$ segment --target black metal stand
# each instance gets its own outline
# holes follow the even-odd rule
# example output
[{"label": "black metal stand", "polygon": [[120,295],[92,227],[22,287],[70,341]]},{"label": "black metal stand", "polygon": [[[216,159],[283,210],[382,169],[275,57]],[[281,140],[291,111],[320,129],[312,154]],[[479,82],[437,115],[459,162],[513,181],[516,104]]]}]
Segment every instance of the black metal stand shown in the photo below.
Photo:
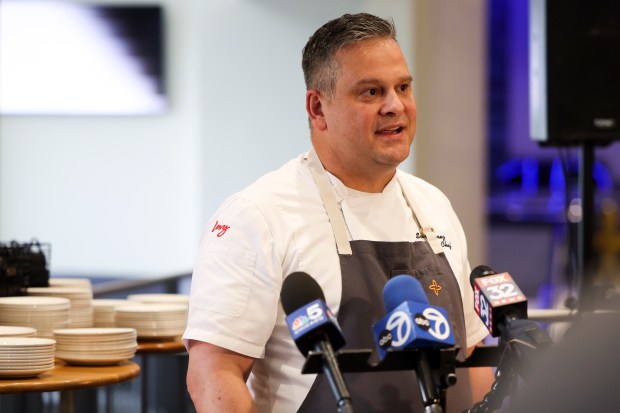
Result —
[{"label": "black metal stand", "polygon": [[425,408],[425,413],[443,413],[445,404],[445,399],[441,393],[441,389],[435,384],[433,372],[430,366],[426,352],[420,352],[417,358],[415,371],[418,379],[419,390],[422,397],[422,401]]},{"label": "black metal stand", "polygon": [[327,341],[320,341],[316,347],[317,349],[317,353],[321,355],[321,365],[322,373],[326,375],[337,403],[337,413],[354,413],[351,398],[343,378],[337,362],[336,357],[331,345],[326,345]]},{"label": "black metal stand", "polygon": [[[427,358],[428,363],[422,363],[428,365],[436,378],[435,382],[436,388],[427,391],[427,395],[433,395],[425,403],[425,413],[438,413],[444,410],[445,402],[445,394],[448,387],[456,384],[455,368],[461,368],[491,366],[497,366],[501,359],[504,351],[504,346],[486,346],[477,347],[467,360],[463,362],[457,362],[455,358],[459,348],[415,350],[409,350],[389,351],[386,357],[378,363],[368,362],[373,352],[369,349],[341,350],[335,353],[337,363],[341,372],[346,373],[392,371],[417,370],[423,357]],[[302,374],[317,374],[324,373],[323,355],[321,351],[310,351],[302,370]],[[503,384],[508,380],[504,379],[500,383]],[[421,390],[424,399],[424,389]],[[504,385],[500,390],[504,392]]]},{"label": "black metal stand", "polygon": [[[409,350],[389,351],[385,359],[378,363],[371,363],[369,360],[373,351],[369,349],[344,349],[336,352],[336,359],[342,373],[414,370],[421,350]],[[440,376],[444,378],[447,387],[456,384],[455,368],[484,367],[496,367],[504,351],[503,346],[490,345],[486,346],[476,347],[473,353],[463,362],[456,361],[455,357],[457,352],[456,348],[435,349],[429,360],[432,369],[439,372]],[[309,351],[306,361],[302,369],[302,374],[322,374],[322,354],[318,351]]]},{"label": "black metal stand", "polygon": [[[390,371],[415,370],[421,351],[419,350],[410,350],[388,351],[388,355],[380,363],[374,363],[368,362],[373,351],[369,349],[346,349],[336,352],[336,359],[342,373]],[[440,372],[441,375],[446,377],[446,383],[454,384],[456,382],[450,377],[454,376],[454,370],[456,365],[455,356],[457,351],[453,348],[447,348],[443,349],[436,349],[431,354],[429,361],[432,369]],[[302,369],[302,374],[313,374],[322,373],[322,353],[318,351],[309,351],[306,361]]]},{"label": "black metal stand", "polygon": [[[436,387],[428,388],[430,380],[426,381],[426,389],[421,389],[423,400],[426,394],[425,407],[428,412],[441,412],[437,409],[445,404],[445,392],[447,387],[456,384],[455,368],[457,363],[455,359],[458,349],[454,348],[439,349],[388,351],[388,355],[379,363],[368,362],[373,352],[369,349],[343,350],[336,352],[336,361],[342,373],[413,370],[418,371],[421,364],[430,367],[431,373],[438,378],[434,380]],[[311,374],[324,373],[322,351],[310,351],[302,370],[302,374]],[[422,358],[427,358],[428,363],[421,363]]]},{"label": "black metal stand", "polygon": [[581,196],[581,201],[582,215],[578,227],[578,248],[579,246],[577,275],[578,277],[578,311],[585,311],[593,310],[595,304],[592,299],[593,289],[594,264],[593,253],[594,202],[594,148],[593,144],[585,141],[580,144],[580,159],[579,188]]},{"label": "black metal stand", "polygon": [[[508,356],[505,354],[498,363],[495,375],[495,381],[491,389],[483,398],[483,400],[474,405],[471,409],[465,411],[462,413],[491,413],[500,408],[516,380],[517,372],[513,363],[512,357]],[[503,346],[506,352],[510,352],[510,346]]]}]

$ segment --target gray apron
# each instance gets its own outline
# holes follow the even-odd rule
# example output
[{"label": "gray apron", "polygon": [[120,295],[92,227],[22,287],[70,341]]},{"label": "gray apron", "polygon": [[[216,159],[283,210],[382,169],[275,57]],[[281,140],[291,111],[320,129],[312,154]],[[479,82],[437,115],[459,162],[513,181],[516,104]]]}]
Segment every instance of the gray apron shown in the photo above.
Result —
[{"label": "gray apron", "polygon": [[[308,165],[318,187],[332,227],[338,251],[342,277],[342,298],[337,318],[347,343],[344,349],[374,349],[376,345],[370,327],[385,315],[382,295],[384,286],[391,277],[401,274],[411,274],[419,280],[426,292],[430,304],[442,307],[447,310],[457,344],[461,349],[457,357],[460,361],[464,360],[466,350],[465,327],[459,286],[432,228],[421,226],[404,189],[403,194],[420,229],[419,237],[426,240],[417,242],[382,242],[361,240],[349,241],[345,221],[328,178],[314,150],[308,154]],[[423,412],[424,408],[419,393],[416,375],[413,371],[395,371],[393,372],[345,373],[344,377],[351,396],[355,413],[394,413]],[[325,375],[318,374],[298,413],[327,413],[336,411],[336,403]],[[459,412],[472,406],[468,374],[465,369],[457,369],[458,384],[448,389],[446,400],[446,412]]]}]

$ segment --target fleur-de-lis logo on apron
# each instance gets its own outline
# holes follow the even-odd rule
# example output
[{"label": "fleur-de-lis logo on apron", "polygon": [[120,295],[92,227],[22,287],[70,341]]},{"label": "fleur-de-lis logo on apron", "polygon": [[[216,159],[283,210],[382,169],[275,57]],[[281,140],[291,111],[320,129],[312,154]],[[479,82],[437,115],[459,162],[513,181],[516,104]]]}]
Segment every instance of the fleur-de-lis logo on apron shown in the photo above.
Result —
[{"label": "fleur-de-lis logo on apron", "polygon": [[429,286],[429,290],[430,288],[438,297],[440,290],[441,292],[442,288],[437,282],[434,278],[432,282],[433,283]]}]

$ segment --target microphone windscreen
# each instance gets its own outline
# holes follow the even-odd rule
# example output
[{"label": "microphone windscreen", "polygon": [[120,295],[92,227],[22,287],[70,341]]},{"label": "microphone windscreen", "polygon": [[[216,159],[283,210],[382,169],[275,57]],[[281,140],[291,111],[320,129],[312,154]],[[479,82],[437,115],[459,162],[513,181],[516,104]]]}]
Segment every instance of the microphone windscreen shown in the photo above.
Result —
[{"label": "microphone windscreen", "polygon": [[294,311],[315,300],[320,299],[325,302],[324,294],[319,284],[308,274],[304,272],[294,272],[285,277],[280,295],[282,306],[287,316]]},{"label": "microphone windscreen", "polygon": [[386,313],[390,312],[405,301],[411,301],[422,304],[428,305],[429,303],[427,298],[419,281],[414,276],[406,274],[402,274],[391,278],[386,284],[383,291],[383,297]]},{"label": "microphone windscreen", "polygon": [[493,275],[497,273],[491,268],[485,265],[479,265],[473,269],[470,275],[470,283],[473,288],[474,284],[474,280],[478,278],[490,275]]}]

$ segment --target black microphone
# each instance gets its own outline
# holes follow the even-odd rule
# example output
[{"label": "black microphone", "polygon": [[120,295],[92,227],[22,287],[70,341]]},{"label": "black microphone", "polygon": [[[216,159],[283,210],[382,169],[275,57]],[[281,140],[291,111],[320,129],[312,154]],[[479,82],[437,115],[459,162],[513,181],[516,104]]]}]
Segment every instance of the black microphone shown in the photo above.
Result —
[{"label": "black microphone", "polygon": [[506,345],[504,354],[499,361],[495,375],[496,379],[489,392],[484,396],[482,401],[463,413],[478,413],[494,411],[500,408],[508,392],[513,386],[513,381],[518,374],[527,379],[539,351],[551,345],[552,341],[548,334],[535,322],[527,319],[527,300],[508,272],[498,273],[488,266],[480,265],[473,269],[470,275],[470,282],[474,291],[474,309],[491,334]]},{"label": "black microphone", "polygon": [[318,283],[309,274],[302,272],[294,272],[284,279],[280,295],[282,306],[286,315],[286,321],[292,336],[298,348],[305,357],[311,349],[322,353],[322,369],[329,382],[337,402],[337,411],[343,413],[353,413],[351,397],[341,372],[334,352],[346,343],[335,317],[325,303],[325,298],[322,290]]},{"label": "black microphone", "polygon": [[506,272],[499,274],[489,267],[484,265],[481,265],[474,268],[470,275],[470,282],[474,291],[474,309],[493,337],[497,337],[501,335],[508,321],[519,319],[527,319],[527,299],[516,284],[510,275]]}]

